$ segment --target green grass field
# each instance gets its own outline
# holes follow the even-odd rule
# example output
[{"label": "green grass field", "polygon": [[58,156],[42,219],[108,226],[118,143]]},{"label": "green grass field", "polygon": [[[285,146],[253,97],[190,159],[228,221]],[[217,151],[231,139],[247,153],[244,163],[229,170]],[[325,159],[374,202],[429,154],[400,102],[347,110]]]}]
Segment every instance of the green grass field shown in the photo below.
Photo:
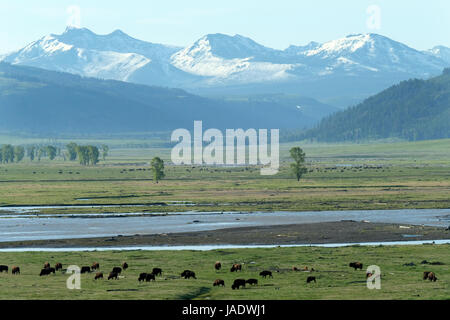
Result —
[{"label": "green grass field", "polygon": [[[180,251],[72,252],[57,253],[43,252],[13,253],[0,253],[0,263],[21,266],[21,275],[0,274],[0,299],[203,299],[384,299],[450,299],[450,265],[449,245],[422,245],[420,246],[395,246],[326,248],[312,247],[257,249],[236,249],[205,251]],[[93,280],[95,273],[81,275],[81,290],[70,290],[66,288],[66,280],[70,276],[62,272],[39,278],[40,269],[47,260],[53,265],[57,262],[63,263],[63,269],[72,264],[80,266],[89,266],[95,261],[100,263],[100,268],[103,273],[109,273],[114,266],[120,266],[124,260],[130,265],[119,280]],[[381,269],[381,290],[369,290],[366,286],[365,272],[368,265],[378,265]],[[150,283],[138,283],[138,275],[142,272],[151,272],[153,267],[163,268],[163,276]],[[247,285],[245,289],[231,290],[231,283],[238,278],[256,278],[259,282],[257,286]],[[435,283],[422,280],[423,271],[434,271],[438,279]],[[179,274],[187,268],[196,272],[197,279],[182,279]],[[352,261],[361,261],[364,265],[363,270],[356,271],[347,265]],[[233,263],[243,263],[243,271],[232,274],[229,270]],[[316,272],[293,272],[292,266],[314,268]],[[258,275],[261,270],[269,270],[273,272],[273,278],[264,279]],[[225,288],[211,286],[216,278],[225,280]],[[219,272],[214,269],[214,261],[221,261],[223,268]],[[316,277],[317,283],[306,284],[306,278],[312,275]],[[438,265],[420,264],[424,260],[442,263]],[[416,266],[403,266],[412,261]]]},{"label": "green grass field", "polygon": [[[174,166],[166,163],[166,178],[157,185],[151,178],[148,163],[153,156],[161,156],[168,162],[170,149],[158,148],[130,149],[115,143],[108,159],[93,167],[83,167],[73,162],[65,162],[61,160],[0,165],[0,206],[41,205],[122,204],[116,208],[83,208],[45,209],[42,213],[125,212],[160,212],[194,210],[202,211],[347,210],[363,209],[450,208],[450,140],[435,141],[329,145],[309,144],[301,145],[306,152],[308,172],[298,183],[288,170],[288,149],[296,144],[281,145],[282,165],[279,174],[272,176],[261,176],[258,167],[228,167]],[[449,284],[450,245],[424,246],[321,248],[316,247],[296,248],[220,250],[203,252],[183,251],[72,252],[50,253],[43,252],[13,253],[0,253],[0,264],[20,265],[22,275],[0,274],[0,299],[450,299]],[[105,273],[126,260],[131,266],[119,281],[93,280],[93,274],[82,275],[82,290],[69,290],[64,286],[68,275],[60,273],[40,278],[38,274],[45,261],[84,266],[99,261]],[[383,274],[381,290],[368,290],[365,285],[365,271],[355,271],[348,267],[348,262],[360,259],[366,266],[372,264],[380,266]],[[139,272],[149,271],[154,267],[162,267],[165,275],[154,283],[137,283]],[[231,291],[231,281],[237,278],[259,278],[259,286]],[[308,273],[290,271],[293,265],[300,267],[306,266],[316,268],[317,283],[305,284]],[[151,204],[171,201],[190,201],[196,206],[156,206]],[[436,283],[421,280],[424,269],[435,271],[439,279]],[[192,269],[198,274],[198,280],[183,280],[178,275],[185,269]],[[233,262],[244,263],[242,274],[231,274],[228,269]],[[262,269],[274,270],[274,279],[260,279],[258,275]],[[211,287],[216,278],[225,279],[226,288]],[[217,273],[212,266],[217,259],[223,262],[225,269]],[[420,265],[421,260],[444,263],[441,265]],[[402,265],[413,261],[417,265],[410,268]],[[133,207],[136,203],[144,206]]]}]

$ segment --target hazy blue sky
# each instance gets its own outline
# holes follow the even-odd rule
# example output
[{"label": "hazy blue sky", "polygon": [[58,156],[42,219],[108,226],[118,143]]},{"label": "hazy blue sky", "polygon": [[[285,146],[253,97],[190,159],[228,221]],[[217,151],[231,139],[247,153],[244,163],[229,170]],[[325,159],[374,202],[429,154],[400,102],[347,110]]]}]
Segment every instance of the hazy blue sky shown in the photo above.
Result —
[{"label": "hazy blue sky", "polygon": [[[301,45],[313,41],[323,42],[355,33],[373,32],[382,34],[418,49],[427,49],[437,45],[450,46],[450,0],[430,0],[426,1],[412,0],[345,0],[339,1],[327,0],[278,0],[274,1],[258,0],[174,0],[140,1],[134,0],[122,1],[100,0],[90,1],[78,0],[52,0],[26,1],[0,0],[0,54],[21,48],[28,43],[50,33],[62,33],[69,20],[100,34],[109,33],[116,29],[120,29],[132,36],[146,41],[186,46],[207,33],[224,33],[233,35],[237,33],[247,36],[264,45],[280,49],[284,49],[291,44]],[[77,16],[69,13],[69,6],[76,6],[71,12],[76,12],[76,7],[80,9],[79,22]]]}]

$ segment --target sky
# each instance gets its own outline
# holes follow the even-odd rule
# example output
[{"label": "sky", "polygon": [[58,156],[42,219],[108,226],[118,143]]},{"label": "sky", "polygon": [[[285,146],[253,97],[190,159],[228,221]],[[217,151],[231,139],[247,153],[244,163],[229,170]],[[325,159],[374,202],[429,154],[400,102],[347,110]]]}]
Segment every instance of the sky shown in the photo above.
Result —
[{"label": "sky", "polygon": [[118,28],[133,37],[150,42],[184,46],[191,44],[206,34],[212,33],[239,34],[249,37],[261,44],[278,49],[284,49],[291,45],[304,45],[311,41],[324,42],[358,33],[378,33],[404,43],[419,50],[426,50],[438,45],[450,46],[450,1],[446,0],[315,0],[188,0],[130,0],[126,1],[104,0],[89,1],[81,0],[42,0],[38,1],[22,0],[0,0],[0,55],[19,49],[29,43],[51,33],[58,34],[62,33],[68,24],[87,28],[98,34],[108,34]]}]

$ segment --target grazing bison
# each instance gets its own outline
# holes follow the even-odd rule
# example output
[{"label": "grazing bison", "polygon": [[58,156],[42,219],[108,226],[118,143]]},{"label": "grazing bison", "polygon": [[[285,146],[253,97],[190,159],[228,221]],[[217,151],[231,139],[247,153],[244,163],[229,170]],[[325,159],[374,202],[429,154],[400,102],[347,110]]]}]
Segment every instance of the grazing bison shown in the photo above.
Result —
[{"label": "grazing bison", "polygon": [[147,273],[140,273],[138,280],[139,282],[147,280],[146,279]]},{"label": "grazing bison", "polygon": [[161,277],[162,275],[162,269],[160,268],[153,268],[152,273],[153,274],[156,276],[160,275]]},{"label": "grazing bison", "polygon": [[242,265],[240,264],[233,264],[230,270],[231,272],[240,271],[242,270]]},{"label": "grazing bison", "polygon": [[85,273],[89,273],[91,272],[91,268],[88,266],[82,266],[80,274],[81,272],[81,274]]},{"label": "grazing bison", "polygon": [[316,277],[312,276],[311,276],[307,277],[307,278],[306,282],[309,283],[313,281],[316,283]]},{"label": "grazing bison", "polygon": [[97,270],[101,267],[100,266],[98,262],[94,262],[91,267],[92,270]]},{"label": "grazing bison", "polygon": [[52,269],[53,269],[54,272],[54,268],[53,268],[45,268],[41,270],[40,275],[41,276],[46,275],[50,275],[48,274],[52,273]]},{"label": "grazing bison", "polygon": [[225,284],[224,280],[220,279],[216,279],[213,284],[213,286],[223,286],[224,288]]},{"label": "grazing bison", "polygon": [[297,267],[293,266],[292,269],[292,271],[299,271],[299,269]]},{"label": "grazing bison", "polygon": [[185,277],[183,278],[188,279],[192,277],[192,278],[196,279],[196,277],[195,272],[189,270],[185,270],[181,275],[181,277]]},{"label": "grazing bison", "polygon": [[0,273],[4,271],[5,271],[7,274],[9,269],[8,266],[4,265],[0,265]]},{"label": "grazing bison", "polygon": [[256,285],[258,284],[258,280],[256,279],[250,279],[246,280],[246,283],[250,285]]},{"label": "grazing bison", "polygon": [[112,272],[115,273],[120,274],[122,271],[123,270],[119,267],[113,267]]},{"label": "grazing bison", "polygon": [[122,267],[124,271],[129,267],[127,263],[125,262],[123,262]]},{"label": "grazing bison", "polygon": [[217,270],[217,271],[221,269],[222,266],[220,262],[217,261],[214,266],[215,270]]},{"label": "grazing bison", "polygon": [[235,279],[232,286],[233,291],[234,289],[238,289],[242,286],[243,287],[245,287],[246,282],[245,279]]},{"label": "grazing bison", "polygon": [[118,273],[114,272],[110,272],[108,278],[108,280],[113,279],[119,280],[118,279]]},{"label": "grazing bison", "polygon": [[354,268],[354,270],[360,269],[361,271],[363,267],[363,264],[359,262],[352,262],[349,264],[349,268],[350,267]]},{"label": "grazing bison", "polygon": [[148,273],[146,276],[146,282],[150,282],[151,280],[155,281],[155,274],[151,273]]},{"label": "grazing bison", "polygon": [[265,271],[267,270],[260,272],[260,274],[258,274],[264,278],[266,278],[268,276],[272,278],[273,278],[272,272],[270,271]]},{"label": "grazing bison", "polygon": [[427,278],[429,279],[427,280],[434,281],[434,283],[437,279],[437,278],[434,272],[429,272]]},{"label": "grazing bison", "polygon": [[62,264],[58,262],[58,263],[55,264],[55,269],[56,271],[61,270],[62,270]]},{"label": "grazing bison", "polygon": [[13,275],[18,274],[20,274],[20,268],[17,266],[13,266],[12,269],[12,273]]},{"label": "grazing bison", "polygon": [[97,272],[94,279],[95,280],[99,279],[103,279],[103,273],[101,272]]},{"label": "grazing bison", "polygon": [[50,266],[49,262],[45,262],[44,264],[44,268],[50,268]]}]

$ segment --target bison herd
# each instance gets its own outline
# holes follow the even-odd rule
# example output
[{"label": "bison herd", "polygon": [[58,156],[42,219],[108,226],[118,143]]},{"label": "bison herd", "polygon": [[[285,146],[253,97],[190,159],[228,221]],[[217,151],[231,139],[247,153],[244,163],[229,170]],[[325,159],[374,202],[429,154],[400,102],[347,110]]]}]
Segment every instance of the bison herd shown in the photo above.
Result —
[{"label": "bison herd", "polygon": [[[163,270],[160,268],[153,268],[152,272],[143,272],[139,274],[138,282],[146,282],[155,281],[157,276],[162,276]],[[103,272],[99,272],[100,266],[99,262],[95,262],[90,266],[82,266],[80,270],[81,274],[89,273],[96,271],[94,278],[94,280],[103,279]],[[233,290],[247,287],[246,284],[253,286],[258,285],[258,279],[235,279],[231,287]],[[59,270],[63,271],[63,265],[59,262],[52,268],[49,262],[45,262],[43,267],[40,272],[39,276],[44,276],[52,274]],[[129,265],[124,261],[121,266],[113,267],[107,278],[109,280],[113,279],[118,280],[121,273],[128,269]],[[180,276],[185,279],[197,279],[195,272],[191,270],[184,270]],[[437,278],[434,272],[426,271],[423,274],[423,280],[436,281]],[[360,262],[350,262],[348,266],[356,270],[362,270],[364,265]],[[230,272],[235,272],[242,271],[242,264],[233,263],[230,269]],[[315,272],[314,268],[310,268],[306,267],[300,268],[293,266],[291,270],[294,271]],[[273,278],[272,271],[264,270],[258,274],[263,278]],[[225,287],[225,281],[222,279],[216,279],[213,283],[213,287]],[[12,266],[11,271],[13,275],[20,275],[20,267],[16,266]],[[8,273],[9,269],[8,265],[0,265],[0,273],[4,272]],[[317,282],[315,276],[308,276],[305,283]],[[222,263],[218,261],[214,265],[215,271],[220,271],[222,267]],[[372,277],[372,273],[368,272],[366,274],[366,278]]]}]

